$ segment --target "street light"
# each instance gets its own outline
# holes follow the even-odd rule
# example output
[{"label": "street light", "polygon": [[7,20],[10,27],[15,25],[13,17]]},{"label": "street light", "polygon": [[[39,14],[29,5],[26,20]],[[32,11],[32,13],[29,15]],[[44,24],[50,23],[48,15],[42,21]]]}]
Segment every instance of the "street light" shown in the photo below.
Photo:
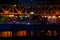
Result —
[{"label": "street light", "polygon": [[30,14],[34,14],[34,12],[30,12]]}]

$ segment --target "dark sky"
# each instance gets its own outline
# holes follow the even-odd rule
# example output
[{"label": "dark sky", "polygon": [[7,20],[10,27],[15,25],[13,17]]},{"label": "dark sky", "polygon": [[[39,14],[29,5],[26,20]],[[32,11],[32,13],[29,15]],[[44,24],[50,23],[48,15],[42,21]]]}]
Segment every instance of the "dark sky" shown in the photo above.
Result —
[{"label": "dark sky", "polygon": [[33,3],[31,4],[39,2],[39,4],[60,4],[60,1],[58,0],[0,0],[0,4],[18,4],[25,3],[23,4]]},{"label": "dark sky", "polygon": [[17,3],[17,0],[0,0],[0,4],[12,4]]}]

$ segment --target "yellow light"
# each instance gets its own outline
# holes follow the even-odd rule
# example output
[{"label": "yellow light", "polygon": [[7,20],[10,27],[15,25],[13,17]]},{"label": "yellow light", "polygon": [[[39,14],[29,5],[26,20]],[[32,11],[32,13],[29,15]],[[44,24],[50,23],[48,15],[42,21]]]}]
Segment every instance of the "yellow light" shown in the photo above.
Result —
[{"label": "yellow light", "polygon": [[9,15],[9,17],[14,17],[14,15]]},{"label": "yellow light", "polygon": [[56,16],[52,16],[52,18],[56,18]]},{"label": "yellow light", "polygon": [[51,16],[48,16],[48,18],[51,18]]},{"label": "yellow light", "polygon": [[30,14],[34,14],[34,12],[30,12]]},{"label": "yellow light", "polygon": [[14,6],[16,6],[15,4]]},{"label": "yellow light", "polygon": [[45,17],[47,17],[46,15]]},{"label": "yellow light", "polygon": [[17,13],[22,13],[20,11]]},{"label": "yellow light", "polygon": [[45,35],[50,36],[52,35],[52,34],[51,30],[48,30],[47,34]]},{"label": "yellow light", "polygon": [[57,17],[60,18],[60,16]]},{"label": "yellow light", "polygon": [[43,15],[42,17],[44,17]]}]

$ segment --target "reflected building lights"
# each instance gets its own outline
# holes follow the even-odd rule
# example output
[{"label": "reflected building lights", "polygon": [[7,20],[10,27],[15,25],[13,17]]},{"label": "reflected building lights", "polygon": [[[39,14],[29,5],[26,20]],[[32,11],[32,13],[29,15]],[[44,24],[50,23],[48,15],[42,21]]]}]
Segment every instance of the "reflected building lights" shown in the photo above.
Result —
[{"label": "reflected building lights", "polygon": [[[52,23],[52,24],[55,23],[56,24],[57,21],[60,18],[60,16],[57,17],[56,15],[52,15],[50,14],[49,16],[48,15],[45,15],[47,12],[45,12],[43,11],[43,13],[45,13],[45,14],[42,14],[42,16],[40,17],[41,19],[38,19],[38,16],[40,16],[40,13],[38,14],[37,12],[35,13],[35,11],[31,11],[31,10],[30,11],[28,10],[27,11],[29,11],[29,13],[27,12],[28,14],[26,15],[25,12],[24,12],[25,10],[23,10],[23,12],[19,11],[18,8],[16,6],[18,5],[12,5],[15,6],[17,8],[17,11],[16,11],[16,9],[13,7],[13,13],[11,11],[12,11],[12,7],[10,11],[7,11],[5,9],[4,14],[7,14],[7,15],[4,15],[2,14],[3,17],[2,17],[3,19],[0,18],[1,19],[0,21],[2,21],[0,23],[2,22],[2,23],[9,23],[9,22],[13,24],[18,24],[19,23],[20,24],[21,23],[21,24],[27,24],[27,25],[30,25],[30,24],[35,23],[38,24],[39,23],[40,24],[41,23],[41,24],[44,24],[45,21],[44,18],[47,18],[48,23]],[[36,32],[36,31],[17,31],[17,32],[14,32],[14,36],[21,37],[21,36],[41,36],[41,32],[44,33],[43,35],[46,35],[46,36],[52,36],[52,31],[51,30],[48,30],[45,32],[45,30],[41,30]],[[3,32],[1,32],[0,37],[12,37],[13,36],[11,31],[3,31]],[[58,34],[56,30],[54,31],[54,36],[57,36]],[[15,11],[17,12],[17,13],[15,14]],[[32,17],[34,15],[34,18]],[[20,13],[21,15],[19,15]],[[59,20],[60,23],[60,20]],[[34,10],[32,9],[32,10]],[[3,19],[5,19],[3,20]],[[16,21],[16,20],[18,20]],[[45,24],[47,23],[47,22]],[[19,29],[19,30],[21,30]],[[42,31],[40,32],[40,31]],[[35,34],[37,34],[35,35]],[[36,9],[35,9],[36,10]],[[15,10],[15,11],[14,10]],[[17,11],[18,11],[18,12]],[[11,12],[11,13],[10,12]],[[37,15],[36,14],[37,14]],[[31,16],[32,15],[32,16]],[[30,18],[31,17],[31,18]],[[30,18],[30,19],[29,19]],[[27,20],[28,19],[28,20]],[[33,19],[34,19],[34,20]],[[35,20],[36,19],[36,20]],[[41,20],[41,21],[40,21]],[[30,22],[31,21],[31,22]],[[43,25],[42,25],[43,26]],[[60,35],[60,34],[59,35]]]},{"label": "reflected building lights", "polygon": [[[51,30],[46,30],[48,31],[44,30],[40,30],[40,31],[35,32],[37,31],[18,31],[14,32],[14,34],[13,36],[11,31],[6,31],[0,32],[0,37],[13,37],[11,36],[18,37],[24,37],[31,36],[29,37],[35,36],[39,37],[44,35],[47,36],[52,36],[54,32],[54,35],[55,36],[57,36],[59,34],[60,35],[55,29],[53,33],[53,31]],[[41,33],[42,33],[42,34],[41,35]]]}]

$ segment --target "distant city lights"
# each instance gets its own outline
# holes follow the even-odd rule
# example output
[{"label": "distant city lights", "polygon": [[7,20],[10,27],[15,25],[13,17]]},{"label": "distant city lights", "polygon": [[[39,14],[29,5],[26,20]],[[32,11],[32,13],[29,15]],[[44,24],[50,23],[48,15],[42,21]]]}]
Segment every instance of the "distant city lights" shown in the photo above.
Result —
[{"label": "distant city lights", "polygon": [[15,4],[14,6],[16,6]]},{"label": "distant city lights", "polygon": [[60,18],[60,16],[57,17]]},{"label": "distant city lights", "polygon": [[30,14],[34,14],[34,12],[30,12]]},{"label": "distant city lights", "polygon": [[9,17],[14,17],[14,15],[9,15]]},{"label": "distant city lights", "polygon": [[8,14],[9,11],[4,11],[5,14]]}]

